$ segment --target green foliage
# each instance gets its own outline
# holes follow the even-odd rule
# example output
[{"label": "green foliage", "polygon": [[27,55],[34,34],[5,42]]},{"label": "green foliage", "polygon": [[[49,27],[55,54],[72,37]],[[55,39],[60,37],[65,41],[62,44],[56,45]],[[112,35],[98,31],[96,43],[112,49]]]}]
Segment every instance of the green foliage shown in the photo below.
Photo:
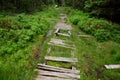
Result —
[{"label": "green foliage", "polygon": [[[78,59],[77,67],[82,73],[80,75],[82,80],[99,80],[97,79],[104,80],[111,80],[109,79],[119,80],[120,78],[119,74],[120,70],[119,69],[115,70],[106,70],[104,67],[104,65],[111,64],[119,64],[120,62],[120,48],[119,50],[120,46],[119,43],[118,43],[111,41],[101,42],[95,41],[97,40],[93,37],[87,38],[80,37],[80,38],[76,35],[80,32],[81,35],[88,35],[80,30],[78,25],[73,25],[73,29],[72,34],[74,37],[75,38],[72,38],[73,43],[76,45],[76,53],[75,55]],[[100,34],[105,34],[101,31],[105,29],[96,29],[98,30],[102,30],[98,32],[100,32]],[[83,16],[84,15],[81,15],[81,19]],[[91,20],[91,24],[92,22],[94,20]],[[82,19],[79,23],[79,25],[81,21],[82,22]],[[82,24],[80,25],[83,25],[84,28],[84,25]],[[105,32],[107,31],[102,31]],[[71,17],[70,15],[69,17]]]},{"label": "green foliage", "polygon": [[[59,14],[54,13],[54,11],[53,7],[50,7],[41,12],[37,12],[29,15],[27,15],[23,13],[19,14],[15,16],[5,16],[1,18],[0,19],[0,55],[0,79],[4,80],[32,80],[34,77],[35,73],[34,69],[36,68],[37,60],[35,60],[36,57],[39,53],[36,54],[36,49],[38,49],[42,41],[43,36],[45,36],[50,28],[54,25],[57,19],[56,19]],[[34,50],[32,49],[35,48]],[[50,19],[52,20],[49,20]],[[41,37],[38,37],[39,36]],[[24,76],[24,79],[23,78]]]},{"label": "green foliage", "polygon": [[70,20],[73,24],[78,26],[79,28],[85,32],[94,36],[95,36],[95,38],[99,41],[103,42],[104,41],[112,40],[118,42],[120,42],[120,36],[119,32],[120,28],[120,25],[116,24],[113,24],[105,20],[101,19],[99,19],[99,20],[95,18],[90,18],[89,15],[77,10],[72,12],[71,12],[70,16]]}]

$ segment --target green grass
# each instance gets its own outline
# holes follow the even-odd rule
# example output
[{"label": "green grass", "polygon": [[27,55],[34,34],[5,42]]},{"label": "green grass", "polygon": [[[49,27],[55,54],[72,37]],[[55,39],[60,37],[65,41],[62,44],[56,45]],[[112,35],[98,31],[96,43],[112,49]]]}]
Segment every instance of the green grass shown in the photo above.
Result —
[{"label": "green grass", "polygon": [[[74,55],[78,58],[79,62],[77,64],[77,68],[80,69],[81,73],[80,76],[81,74],[81,79],[79,80],[100,80],[98,79],[103,80],[119,80],[120,78],[120,69],[114,70],[106,70],[104,67],[104,65],[109,64],[120,64],[120,47],[119,43],[117,43],[113,41],[110,40],[108,41],[101,42],[97,41],[95,37],[87,38],[82,38],[77,36],[78,33],[81,32],[81,34],[87,34],[85,32],[81,31],[78,25],[73,25],[73,33],[72,38],[73,36],[72,40],[76,46],[76,55]],[[83,16],[87,14],[84,14],[82,13],[83,14],[79,16],[81,17],[85,17]],[[81,25],[83,27],[87,27],[84,25],[88,24],[86,23],[85,22],[83,26]],[[80,23],[79,21],[79,24],[83,24],[82,23],[82,22]],[[82,20],[81,18],[78,20]],[[70,16],[69,18],[71,19]],[[86,21],[87,22],[87,18]],[[92,21],[91,22],[92,24]],[[99,23],[98,24],[99,26]]]},{"label": "green grass", "polygon": [[59,32],[64,34],[68,34],[68,31],[70,30],[60,30]]},{"label": "green grass", "polygon": [[57,67],[70,69],[72,68],[72,63],[61,62],[51,61],[47,61],[47,65],[49,65]]},{"label": "green grass", "polygon": [[102,42],[111,40],[119,43],[120,41],[120,25],[118,24],[113,23],[108,21],[104,19],[99,19],[92,17],[90,17],[87,13],[83,13],[83,12],[79,10],[75,10],[71,9],[71,12],[69,14],[69,18],[70,22],[78,27],[80,27],[78,28],[90,35],[94,36],[98,42],[99,41]]},{"label": "green grass", "polygon": [[[41,51],[40,46],[41,43],[50,28],[54,28],[53,27],[58,19],[59,12],[54,13],[55,11],[56,10],[52,7],[45,9],[44,10],[40,12],[36,12],[32,14],[25,14],[23,13],[15,15],[17,16],[6,15],[0,14],[1,15],[0,20],[0,46],[0,79],[3,80],[33,80],[34,77],[37,72],[35,71],[37,64],[38,61],[43,62],[43,58],[45,54],[40,54]],[[48,46],[44,44],[43,46]],[[41,57],[39,60],[37,59],[40,57]]]},{"label": "green grass", "polygon": [[62,57],[68,57],[68,58],[72,57],[71,53],[70,52],[66,52],[62,51],[64,52],[58,52],[52,51],[47,55],[49,56]]},{"label": "green grass", "polygon": [[[106,64],[120,64],[120,44],[115,42],[119,42],[119,33],[118,35],[119,26],[118,24],[114,24],[109,22],[105,20],[99,20],[95,18],[89,18],[89,16],[80,11],[77,11],[70,8],[63,8],[55,9],[52,7],[50,8],[45,10],[41,12],[37,12],[32,14],[27,15],[25,14],[19,14],[16,16],[3,15],[3,17],[1,13],[0,24],[0,54],[0,79],[3,80],[31,80],[36,76],[37,72],[33,70],[36,69],[36,65],[39,61],[39,63],[43,63],[44,61],[44,56],[45,56],[47,52],[47,48],[49,47],[48,43],[51,37],[62,39],[68,41],[69,44],[73,44],[77,47],[74,49],[75,53],[74,57],[78,57],[77,69],[80,70],[80,74],[81,78],[80,80],[119,80],[120,78],[120,71],[119,69],[115,70],[106,70],[103,66]],[[74,23],[73,27],[72,36],[70,37],[57,36],[53,36],[53,34],[46,40],[42,46],[42,49],[40,49],[40,45],[45,35],[50,28],[53,28],[57,20],[58,16],[59,13],[64,13],[68,14],[67,24],[68,23]],[[72,55],[65,55],[70,53],[71,49],[67,48],[52,46],[50,46],[52,49],[51,54],[48,54],[52,56],[70,57]],[[73,63],[66,63],[60,62],[48,61],[47,64],[52,66],[68,68],[71,68],[72,64]],[[77,36],[79,32],[82,32],[82,34],[90,34],[94,36],[96,37],[86,38],[82,38]],[[105,41],[103,42],[99,42],[98,38],[99,39]],[[109,32],[113,29],[112,33]],[[114,36],[114,38],[110,37]],[[38,53],[41,52],[40,54]]]}]

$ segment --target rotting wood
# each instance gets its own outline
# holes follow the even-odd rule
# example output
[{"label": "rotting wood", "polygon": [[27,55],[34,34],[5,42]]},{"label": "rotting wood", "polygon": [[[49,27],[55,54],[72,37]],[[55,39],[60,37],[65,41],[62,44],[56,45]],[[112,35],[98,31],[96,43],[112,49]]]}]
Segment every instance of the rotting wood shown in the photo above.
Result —
[{"label": "rotting wood", "polygon": [[45,59],[48,60],[54,61],[67,62],[78,62],[78,59],[76,58],[70,58],[58,57],[46,56],[45,55]]},{"label": "rotting wood", "polygon": [[80,78],[80,75],[78,75],[70,73],[65,73],[55,72],[42,70],[39,70],[39,74],[43,76],[50,76],[54,77],[65,78],[78,79]]},{"label": "rotting wood", "polygon": [[74,45],[72,45],[66,44],[64,40],[52,38],[49,43],[55,44],[62,45],[69,47],[74,47]]},{"label": "rotting wood", "polygon": [[57,35],[68,37],[70,37],[70,35],[69,34],[57,33]]},{"label": "rotting wood", "polygon": [[80,71],[76,70],[73,71],[72,69],[61,68],[52,66],[42,64],[38,64],[38,68],[41,69],[50,71],[59,72],[67,73],[80,74]]},{"label": "rotting wood", "polygon": [[51,48],[50,46],[47,50],[47,53],[48,55],[51,50]]},{"label": "rotting wood", "polygon": [[62,44],[66,41],[59,39],[51,38],[51,41],[50,42],[58,43]]},{"label": "rotting wood", "polygon": [[111,65],[104,65],[106,69],[120,69],[120,64],[114,65],[115,64]]},{"label": "rotting wood", "polygon": [[92,36],[86,35],[77,35],[80,37],[87,37],[85,38],[89,37],[90,38]]},{"label": "rotting wood", "polygon": [[[67,78],[69,79],[55,77],[43,76],[39,76],[35,79],[38,80],[74,80],[70,78]],[[78,79],[73,79],[76,80]]]},{"label": "rotting wood", "polygon": [[54,33],[57,34],[58,33],[60,29],[58,27]]},{"label": "rotting wood", "polygon": [[51,43],[47,43],[50,45],[53,45],[61,47],[70,48],[70,49],[74,49],[76,48],[64,45],[60,45]]},{"label": "rotting wood", "polygon": [[68,25],[62,22],[58,22],[55,29],[59,28],[61,30],[72,30],[72,29],[71,25]]}]

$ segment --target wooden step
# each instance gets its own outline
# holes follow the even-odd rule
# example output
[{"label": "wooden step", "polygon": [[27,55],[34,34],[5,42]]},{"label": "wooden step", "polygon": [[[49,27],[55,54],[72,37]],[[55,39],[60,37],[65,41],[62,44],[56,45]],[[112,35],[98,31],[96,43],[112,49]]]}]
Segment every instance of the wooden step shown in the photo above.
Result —
[{"label": "wooden step", "polygon": [[104,65],[106,69],[120,69],[120,64],[115,65],[113,64],[111,65]]},{"label": "wooden step", "polygon": [[49,41],[48,45],[52,45],[62,47],[67,48],[74,49],[76,48],[72,45],[64,45],[51,43]]},{"label": "wooden step", "polygon": [[77,35],[80,37],[84,37],[87,38],[92,36],[86,35]]},{"label": "wooden step", "polygon": [[72,30],[72,29],[71,25],[66,24],[62,22],[58,22],[56,25],[55,29],[59,28],[61,30]]},{"label": "wooden step", "polygon": [[52,38],[48,44],[51,45],[59,46],[63,47],[70,48],[74,49],[74,45],[72,45],[66,44],[64,40],[56,39]]},{"label": "wooden step", "polygon": [[59,39],[52,38],[49,43],[57,44],[60,45],[64,45],[72,47],[73,45],[66,44],[65,42],[67,42],[67,41]]},{"label": "wooden step", "polygon": [[78,79],[80,78],[80,75],[73,74],[71,73],[65,73],[55,72],[42,70],[39,70],[39,75],[46,76],[50,76],[54,77],[65,78]]},{"label": "wooden step", "polygon": [[46,56],[45,55],[45,59],[48,60],[54,61],[65,62],[78,62],[78,59],[76,58],[70,58],[58,57]]},{"label": "wooden step", "polygon": [[[35,79],[38,80],[74,80],[70,78],[68,79],[55,77],[44,76],[40,76],[40,75]],[[73,79],[76,80],[78,79]]]},{"label": "wooden step", "polygon": [[69,34],[57,33],[57,35],[68,37],[70,37],[70,35]]},{"label": "wooden step", "polygon": [[61,29],[57,28],[54,33],[55,33],[55,34],[59,32],[59,30]]},{"label": "wooden step", "polygon": [[42,64],[38,64],[38,68],[41,69],[51,71],[58,72],[67,73],[80,74],[80,71],[76,70],[74,70],[62,68],[51,66]]},{"label": "wooden step", "polygon": [[66,42],[64,40],[53,38],[51,38],[50,42],[52,42],[60,44],[64,44]]}]

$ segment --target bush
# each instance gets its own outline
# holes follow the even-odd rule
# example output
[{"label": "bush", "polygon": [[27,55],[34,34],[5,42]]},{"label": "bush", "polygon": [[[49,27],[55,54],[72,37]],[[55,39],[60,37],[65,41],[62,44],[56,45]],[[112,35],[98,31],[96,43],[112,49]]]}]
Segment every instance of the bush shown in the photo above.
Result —
[{"label": "bush", "polygon": [[105,20],[101,19],[91,18],[86,14],[80,11],[76,10],[76,11],[71,12],[70,16],[70,20],[72,23],[72,24],[76,25],[83,31],[94,36],[95,36],[96,39],[101,42],[109,40],[112,40],[116,42],[120,43],[120,25],[114,24],[111,23]]}]

